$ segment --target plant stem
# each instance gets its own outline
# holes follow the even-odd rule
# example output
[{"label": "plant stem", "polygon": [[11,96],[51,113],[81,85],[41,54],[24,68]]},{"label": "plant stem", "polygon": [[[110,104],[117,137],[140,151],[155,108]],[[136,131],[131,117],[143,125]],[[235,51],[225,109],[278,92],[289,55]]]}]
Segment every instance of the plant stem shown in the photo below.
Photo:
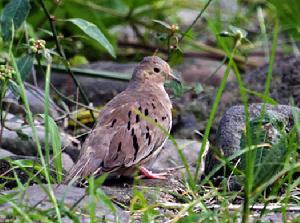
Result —
[{"label": "plant stem", "polygon": [[208,1],[204,6],[203,8],[194,20],[190,25],[185,31],[180,38],[178,42],[182,41],[183,39],[186,35],[192,28],[195,24],[200,18],[209,5],[212,1],[213,0],[208,0]]},{"label": "plant stem", "polygon": [[235,53],[237,48],[235,46],[232,52],[229,57],[229,62],[220,85],[217,91],[216,97],[214,101],[207,125],[204,135],[200,150],[197,158],[196,171],[195,170],[194,180],[195,182],[198,178],[199,172],[201,165],[202,161],[201,159],[205,149],[206,143],[207,143],[210,132],[214,119],[219,103],[220,102],[223,91],[225,88],[227,81],[227,79],[229,75],[233,61],[233,56]]},{"label": "plant stem", "polygon": [[[65,55],[64,51],[59,41],[57,34],[56,28],[54,24],[54,20],[53,16],[50,15],[45,5],[45,4],[44,0],[39,0],[40,3],[48,19],[53,35],[56,45],[57,50],[59,54],[63,59],[64,64],[67,70],[79,91],[86,105],[89,106],[90,103],[88,98],[77,79],[73,73],[71,69],[70,64],[67,59]],[[92,111],[92,110],[89,109],[91,116],[95,122],[95,120],[96,120]]]},{"label": "plant stem", "polygon": [[[45,155],[46,163],[50,168],[50,157],[49,138],[49,87],[51,68],[51,63],[52,62],[48,61],[45,80],[45,88],[44,107],[44,116],[45,134]],[[52,143],[53,145],[53,142]]]},{"label": "plant stem", "polygon": [[46,179],[48,188],[50,190],[46,193],[49,193],[50,198],[55,208],[58,220],[58,222],[62,222],[61,219],[60,210],[59,212],[58,204],[51,186],[50,176],[48,170],[42,151],[42,149],[39,140],[36,128],[34,124],[32,113],[29,106],[28,100],[26,96],[25,89],[20,73],[17,66],[16,61],[11,51],[10,52],[10,57],[14,67],[16,71],[16,79],[19,87],[20,93],[21,98],[24,104],[27,120],[32,130],[32,135],[43,167],[43,171]]},{"label": "plant stem", "polygon": [[0,129],[0,144],[1,146],[2,138],[3,130],[4,126],[3,111],[3,99],[5,96],[7,85],[7,81],[5,78],[4,82],[3,80],[1,84],[0,101],[0,126],[1,124]]}]

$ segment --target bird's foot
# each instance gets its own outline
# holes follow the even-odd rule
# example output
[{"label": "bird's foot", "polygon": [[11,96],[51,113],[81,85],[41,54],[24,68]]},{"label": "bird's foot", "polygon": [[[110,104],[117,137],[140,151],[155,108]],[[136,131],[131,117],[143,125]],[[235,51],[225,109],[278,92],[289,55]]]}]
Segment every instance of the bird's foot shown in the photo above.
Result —
[{"label": "bird's foot", "polygon": [[139,169],[142,175],[141,174],[141,178],[154,179],[160,179],[165,180],[167,175],[169,174],[166,172],[158,173],[154,173],[146,168],[141,166],[140,168],[139,166]]}]

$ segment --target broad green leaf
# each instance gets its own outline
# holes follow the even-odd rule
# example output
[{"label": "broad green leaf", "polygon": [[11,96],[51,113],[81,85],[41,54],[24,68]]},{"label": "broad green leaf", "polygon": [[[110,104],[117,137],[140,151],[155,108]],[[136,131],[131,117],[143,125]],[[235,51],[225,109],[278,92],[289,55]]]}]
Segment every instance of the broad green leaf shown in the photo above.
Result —
[{"label": "broad green leaf", "polygon": [[17,59],[17,63],[18,69],[20,73],[22,80],[25,81],[29,75],[32,69],[33,64],[34,60],[34,58],[33,56],[29,54]]},{"label": "broad green leaf", "polygon": [[17,30],[22,24],[25,20],[29,13],[31,7],[30,6],[29,0],[11,0],[5,7],[2,12],[1,21],[1,31],[4,41],[9,41],[11,40],[12,30],[12,22],[14,25],[14,29]]},{"label": "broad green leaf", "polygon": [[95,40],[101,45],[109,52],[111,56],[115,58],[116,56],[115,51],[112,45],[98,28],[97,26],[92,23],[82,19],[78,18],[73,18],[75,19],[68,19],[67,21],[71,22],[77,26],[86,34],[91,38]]},{"label": "broad green leaf", "polygon": [[62,180],[62,167],[61,148],[61,144],[59,130],[54,120],[49,116],[49,126],[50,134],[52,145],[53,153],[53,157],[55,165],[56,173],[57,177],[57,181],[60,183]]}]

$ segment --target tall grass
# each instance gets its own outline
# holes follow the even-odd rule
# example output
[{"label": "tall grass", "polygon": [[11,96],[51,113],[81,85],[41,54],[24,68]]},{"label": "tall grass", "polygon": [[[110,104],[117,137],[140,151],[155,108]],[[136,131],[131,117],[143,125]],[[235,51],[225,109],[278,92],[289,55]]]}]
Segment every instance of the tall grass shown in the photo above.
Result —
[{"label": "tall grass", "polygon": [[[26,96],[26,91],[15,58],[12,51],[12,45],[13,41],[11,41],[9,49],[9,56],[12,63],[16,72],[16,76],[15,76],[17,84],[18,84],[20,96],[24,106],[26,113],[26,119],[30,126],[32,130],[32,135],[42,166],[42,171],[46,179],[47,183],[47,190],[45,190],[46,194],[48,194],[51,201],[52,202],[55,209],[56,215],[58,222],[62,222],[61,220],[61,216],[57,201],[52,188],[51,184],[51,180],[49,170],[49,165],[47,165],[47,161],[45,159],[39,139],[36,128],[34,122],[32,113],[29,106],[28,100]],[[48,100],[49,102],[49,96],[46,96],[45,101],[45,118],[48,114],[49,106]],[[50,69],[51,63],[47,63],[47,76],[49,77],[50,73]],[[27,222],[29,221],[30,222],[26,214],[23,214],[23,216]],[[49,128],[46,128],[45,137],[49,134]],[[49,147],[48,150],[46,145],[46,154],[50,154],[49,153]],[[13,205],[14,209],[19,210],[19,208],[14,205]],[[13,31],[13,35],[14,37],[14,33]],[[9,202],[13,203],[13,201]]]}]

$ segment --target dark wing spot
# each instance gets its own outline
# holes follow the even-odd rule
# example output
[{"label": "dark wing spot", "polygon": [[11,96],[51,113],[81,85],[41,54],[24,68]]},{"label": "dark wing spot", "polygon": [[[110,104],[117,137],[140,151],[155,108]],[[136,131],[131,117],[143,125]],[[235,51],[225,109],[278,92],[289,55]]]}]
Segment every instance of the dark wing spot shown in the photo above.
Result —
[{"label": "dark wing spot", "polygon": [[131,124],[129,120],[127,124],[127,129],[130,130]]},{"label": "dark wing spot", "polygon": [[148,143],[148,147],[151,143],[151,135],[149,133]]},{"label": "dark wing spot", "polygon": [[119,142],[117,152],[120,152],[121,150],[122,144],[123,143]]},{"label": "dark wing spot", "polygon": [[137,109],[141,112],[142,112],[142,108],[141,106]]},{"label": "dark wing spot", "polygon": [[148,116],[149,112],[148,109],[145,109],[145,113],[144,111],[145,116]]},{"label": "dark wing spot", "polygon": [[135,150],[134,156],[134,160],[135,160],[139,149],[139,147],[136,135],[133,135],[133,146]]},{"label": "dark wing spot", "polygon": [[131,133],[132,137],[134,134],[134,128],[132,128]]},{"label": "dark wing spot", "polygon": [[104,161],[102,161],[99,166],[100,167],[104,167]]},{"label": "dark wing spot", "polygon": [[115,119],[114,119],[111,124],[111,127],[113,127],[117,120]]},{"label": "dark wing spot", "polygon": [[131,111],[128,112],[128,116],[130,119],[131,115]]},{"label": "dark wing spot", "polygon": [[156,105],[155,107],[154,103],[151,103],[153,109],[156,109]]},{"label": "dark wing spot", "polygon": [[118,156],[118,154],[117,152],[113,160],[113,161],[117,160]]},{"label": "dark wing spot", "polygon": [[139,115],[136,115],[136,122],[137,124],[140,120]]},{"label": "dark wing spot", "polygon": [[157,123],[157,119],[155,119],[156,124]]},{"label": "dark wing spot", "polygon": [[147,131],[146,135],[146,139],[148,139],[150,135],[149,130],[149,128],[150,127],[146,126]]},{"label": "dark wing spot", "polygon": [[117,160],[119,153],[121,150],[122,144],[123,143],[119,142],[117,152],[114,158],[113,157],[113,161]]},{"label": "dark wing spot", "polygon": [[167,118],[164,116],[163,115],[162,120],[165,120]]}]

